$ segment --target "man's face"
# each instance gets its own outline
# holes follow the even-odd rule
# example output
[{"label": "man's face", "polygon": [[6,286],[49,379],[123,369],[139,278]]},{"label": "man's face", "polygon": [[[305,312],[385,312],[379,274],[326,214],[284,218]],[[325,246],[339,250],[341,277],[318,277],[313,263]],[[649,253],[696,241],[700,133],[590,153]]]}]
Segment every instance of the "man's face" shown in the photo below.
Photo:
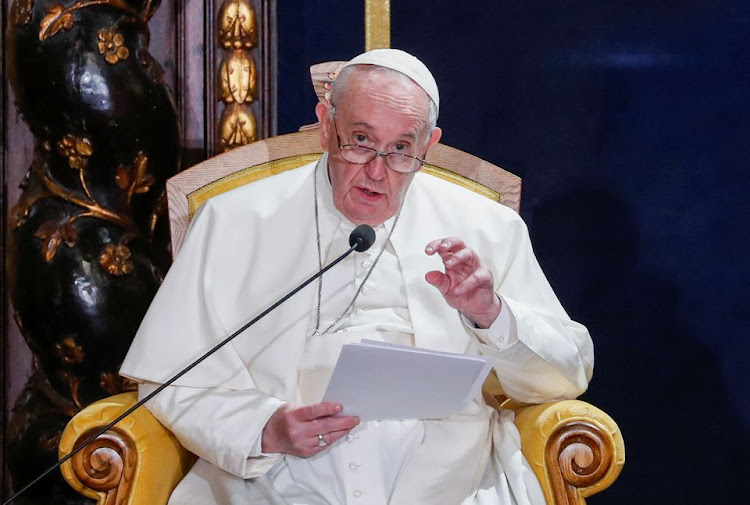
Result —
[{"label": "man's face", "polygon": [[348,78],[345,89],[337,94],[335,106],[335,127],[329,113],[330,105],[321,102],[315,109],[321,124],[321,145],[329,154],[329,176],[332,186],[334,203],[337,209],[354,224],[378,225],[395,215],[405,198],[408,187],[415,174],[392,171],[387,165],[385,157],[378,156],[365,165],[349,163],[341,157],[336,134],[337,129],[342,144],[354,143],[367,146],[382,152],[410,152],[421,159],[429,147],[438,141],[441,133],[439,127],[429,131],[428,119],[429,103],[426,93],[409,79],[393,75],[389,72],[365,72],[355,70]]}]

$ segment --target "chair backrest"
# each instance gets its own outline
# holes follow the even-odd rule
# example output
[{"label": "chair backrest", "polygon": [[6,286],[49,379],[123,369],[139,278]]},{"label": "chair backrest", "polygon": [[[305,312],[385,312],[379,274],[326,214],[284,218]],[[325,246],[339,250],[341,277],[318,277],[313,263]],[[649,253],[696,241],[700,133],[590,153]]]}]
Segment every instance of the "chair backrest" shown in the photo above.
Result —
[{"label": "chair backrest", "polygon": [[[300,167],[317,159],[322,153],[317,128],[258,141],[211,158],[180,173],[168,180],[167,188],[173,257],[179,252],[191,219],[199,207],[209,198],[248,183],[292,169]],[[430,149],[423,171],[470,189],[519,212],[521,192],[521,179],[503,169],[462,151],[442,144],[437,144]]]}]

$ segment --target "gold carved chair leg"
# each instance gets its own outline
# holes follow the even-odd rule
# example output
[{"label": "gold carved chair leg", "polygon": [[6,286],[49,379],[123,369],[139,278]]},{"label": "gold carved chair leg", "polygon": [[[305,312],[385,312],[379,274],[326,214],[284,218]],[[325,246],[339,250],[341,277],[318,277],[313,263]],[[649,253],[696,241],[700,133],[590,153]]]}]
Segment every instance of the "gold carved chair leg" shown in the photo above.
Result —
[{"label": "gold carved chair leg", "polygon": [[584,505],[586,497],[604,490],[616,480],[624,464],[625,454],[623,439],[616,423],[603,411],[585,402],[577,400],[569,400],[538,405],[524,406],[508,402],[504,406],[515,411],[517,425],[521,434],[522,450],[542,485],[548,505]]},{"label": "gold carved chair leg", "polygon": [[[61,468],[64,477],[69,484],[80,493],[97,501],[98,505],[127,505],[140,504],[157,505],[166,504],[171,492],[195,461],[195,457],[181,446],[175,437],[158,422],[145,408],[141,407],[64,464]],[[137,394],[133,392],[113,396],[92,404],[74,417],[63,432],[59,448],[60,457],[64,456],[100,429],[137,402]]]}]

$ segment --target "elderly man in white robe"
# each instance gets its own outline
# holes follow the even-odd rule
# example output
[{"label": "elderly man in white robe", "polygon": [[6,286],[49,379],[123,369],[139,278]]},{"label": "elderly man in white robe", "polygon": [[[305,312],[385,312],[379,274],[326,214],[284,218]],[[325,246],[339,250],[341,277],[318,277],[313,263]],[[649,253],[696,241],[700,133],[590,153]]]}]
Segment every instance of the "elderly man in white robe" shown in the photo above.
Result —
[{"label": "elderly man in white robe", "polygon": [[151,400],[147,407],[200,459],[173,493],[169,504],[519,504],[544,504],[541,488],[523,457],[512,412],[490,408],[480,395],[462,412],[450,418],[360,422],[356,416],[342,415],[343,405],[320,400],[342,346],[365,338],[438,350],[489,355],[506,394],[524,403],[573,398],[585,391],[593,369],[592,342],[585,328],[569,319],[548,284],[532,252],[525,225],[514,212],[452,184],[419,173],[427,152],[442,137],[436,122],[439,106],[438,88],[427,67],[403,51],[386,49],[364,53],[347,63],[333,84],[331,99],[316,106],[324,155],[317,162],[237,189],[209,200],[196,216],[183,247],[138,332],[120,373],[138,381],[142,397],[347,249],[348,234],[359,223],[374,226],[377,241],[367,252],[347,259]]}]

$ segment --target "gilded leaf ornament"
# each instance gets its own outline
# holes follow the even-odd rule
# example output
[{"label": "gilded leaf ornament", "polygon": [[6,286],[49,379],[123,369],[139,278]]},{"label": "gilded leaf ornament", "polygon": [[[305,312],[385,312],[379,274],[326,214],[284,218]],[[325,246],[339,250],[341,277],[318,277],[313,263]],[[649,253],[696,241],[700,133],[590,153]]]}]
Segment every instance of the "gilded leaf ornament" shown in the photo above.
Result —
[{"label": "gilded leaf ornament", "polygon": [[115,177],[115,181],[118,188],[127,192],[127,200],[129,204],[134,194],[143,194],[148,192],[156,181],[155,177],[148,173],[148,157],[140,150],[130,166],[119,166],[116,171]]},{"label": "gilded leaf ornament", "polygon": [[49,263],[55,256],[61,243],[65,243],[69,247],[74,247],[78,239],[78,231],[73,227],[73,223],[78,216],[74,216],[62,225],[54,221],[47,221],[41,224],[34,234],[34,237],[38,239],[42,242],[42,251],[44,255],[45,262]]},{"label": "gilded leaf ornament", "polygon": [[81,382],[80,378],[73,375],[68,370],[62,369],[57,374],[60,380],[61,380],[67,384],[70,391],[70,397],[76,410],[73,411],[73,415],[84,408],[84,406],[79,394]]},{"label": "gilded leaf ornament", "polygon": [[10,21],[15,25],[20,27],[28,24],[31,20],[31,13],[34,4],[33,0],[15,0],[10,11]]},{"label": "gilded leaf ornament", "polygon": [[116,64],[118,61],[127,59],[130,53],[127,47],[124,46],[124,37],[121,33],[104,29],[98,31],[98,49],[100,54],[104,55],[106,61],[112,65]]},{"label": "gilded leaf ornament", "polygon": [[40,32],[39,37],[42,41],[57,34],[60,31],[64,29],[68,30],[72,28],[74,23],[72,12],[69,11],[59,4],[45,6],[47,14],[40,23]]},{"label": "gilded leaf ornament", "polygon": [[58,248],[62,241],[62,233],[59,224],[53,221],[48,221],[41,224],[34,234],[34,237],[42,241],[42,251],[44,256],[45,262],[49,263],[56,255]]}]

